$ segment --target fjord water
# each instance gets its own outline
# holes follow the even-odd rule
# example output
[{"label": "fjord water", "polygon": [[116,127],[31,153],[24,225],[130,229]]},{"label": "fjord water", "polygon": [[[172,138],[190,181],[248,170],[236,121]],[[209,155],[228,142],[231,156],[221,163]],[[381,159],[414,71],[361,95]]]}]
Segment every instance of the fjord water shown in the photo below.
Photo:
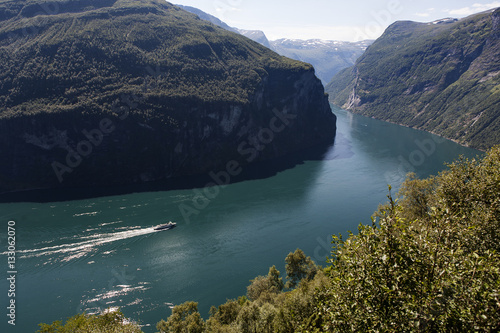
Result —
[{"label": "fjord water", "polygon": [[[1,251],[0,260],[7,273],[7,222],[16,221],[16,327],[8,326],[6,314],[8,283],[4,277],[0,283],[4,313],[0,326],[2,332],[35,332],[38,323],[64,319],[84,310],[91,313],[110,307],[120,307],[127,316],[142,323],[144,332],[153,332],[156,322],[169,316],[171,311],[169,306],[191,300],[199,302],[200,313],[207,318],[210,306],[222,304],[226,299],[245,294],[250,279],[267,273],[269,267],[275,264],[284,276],[284,258],[290,252],[300,247],[319,264],[323,264],[330,249],[330,235],[355,231],[359,223],[370,223],[370,216],[387,198],[387,183],[398,189],[406,172],[413,171],[422,178],[445,169],[444,162],[450,162],[459,156],[474,157],[481,153],[427,133],[355,115],[339,109],[333,109],[338,117],[336,141],[321,160],[307,161],[269,178],[239,182],[219,189],[208,203],[194,207],[192,200],[200,193],[193,190],[182,190],[128,194],[73,201],[41,203],[0,203]],[[179,226],[169,231],[155,232],[152,226],[174,220]],[[186,219],[178,207],[183,204],[194,209]]]}]

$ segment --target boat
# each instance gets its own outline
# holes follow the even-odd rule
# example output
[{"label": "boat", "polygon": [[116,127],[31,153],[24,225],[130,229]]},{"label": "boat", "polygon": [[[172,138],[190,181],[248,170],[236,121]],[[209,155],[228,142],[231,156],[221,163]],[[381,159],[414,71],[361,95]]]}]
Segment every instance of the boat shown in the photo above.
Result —
[{"label": "boat", "polygon": [[159,231],[172,229],[172,228],[176,227],[176,223],[172,222],[168,222],[168,223],[156,226],[154,229],[154,230]]}]

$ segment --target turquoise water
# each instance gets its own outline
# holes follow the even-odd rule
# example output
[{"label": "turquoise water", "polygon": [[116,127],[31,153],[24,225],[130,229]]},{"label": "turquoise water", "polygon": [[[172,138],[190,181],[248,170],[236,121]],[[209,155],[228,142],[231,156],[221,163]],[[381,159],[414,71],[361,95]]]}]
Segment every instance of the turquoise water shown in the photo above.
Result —
[{"label": "turquoise water", "polygon": [[[142,323],[144,332],[153,332],[156,322],[169,316],[171,305],[191,300],[198,301],[201,314],[207,318],[210,306],[223,303],[226,299],[245,294],[250,279],[266,273],[274,263],[283,273],[285,255],[299,247],[319,263],[324,263],[330,249],[330,235],[355,231],[359,223],[370,223],[370,216],[386,199],[388,182],[397,189],[407,171],[413,171],[422,177],[437,173],[461,154],[472,157],[480,153],[427,133],[355,115],[335,108],[338,119],[337,139],[322,160],[308,161],[281,172],[270,178],[244,181],[221,188],[138,193],[73,201],[38,203],[0,203],[1,252],[0,261],[7,276],[7,236],[8,220],[16,221],[16,326],[7,325],[8,283],[5,277],[0,283],[0,292],[5,311],[0,328],[2,332],[35,332],[38,323],[64,319],[84,310],[93,313],[111,306],[120,306],[127,316]],[[178,227],[169,231],[155,232],[152,227],[170,220],[177,221]],[[206,194],[210,198],[202,201],[199,192]]]}]

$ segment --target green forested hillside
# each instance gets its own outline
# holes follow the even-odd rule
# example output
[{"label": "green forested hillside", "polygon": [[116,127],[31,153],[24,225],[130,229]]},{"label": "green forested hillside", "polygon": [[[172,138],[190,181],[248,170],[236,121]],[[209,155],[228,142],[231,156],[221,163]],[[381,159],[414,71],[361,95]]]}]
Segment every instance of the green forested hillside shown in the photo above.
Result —
[{"label": "green forested hillside", "polygon": [[[310,65],[283,57],[247,38],[216,26],[163,0],[0,0],[0,147],[3,157],[0,163],[0,193],[38,188],[110,186],[161,180],[208,173],[214,170],[224,170],[228,161],[236,160],[242,166],[251,162],[267,160],[332,140],[335,134],[335,121],[322,85]],[[248,157],[239,151],[247,151],[248,142],[260,142],[263,129],[269,131],[270,121],[279,116],[286,121],[284,129],[265,138],[266,148]]]},{"label": "green forested hillside", "polygon": [[[247,295],[212,308],[209,319],[203,320],[195,302],[188,302],[174,307],[171,315],[157,324],[159,333],[175,332],[397,332],[499,332],[500,325],[500,145],[490,150],[483,160],[458,160],[437,176],[421,180],[409,175],[396,199],[388,194],[389,202],[379,208],[369,224],[361,225],[356,234],[333,236],[333,248],[325,269],[317,266],[299,249],[285,257],[287,284],[276,267],[271,267],[267,275],[256,277],[247,288]],[[55,325],[43,325],[41,332],[68,332]]]},{"label": "green forested hillside", "polygon": [[435,23],[397,22],[390,26],[378,40],[368,48],[364,55],[356,62],[355,66],[340,73],[331,81],[327,87],[332,103],[351,110],[356,113],[433,132],[472,147],[484,150],[500,142],[500,9],[454,21]]},{"label": "green forested hillside", "polygon": [[[226,31],[199,19],[195,16],[161,0],[118,0],[108,1],[86,0],[72,0],[52,2],[39,0],[22,7],[23,1],[5,1],[0,1],[0,13],[4,12],[0,27],[0,118],[39,113],[59,112],[87,108],[86,112],[108,112],[110,103],[122,93],[141,93],[145,88],[147,97],[193,98],[203,101],[226,101],[246,103],[268,69],[307,70],[311,66],[279,56],[266,48],[243,37]],[[158,80],[155,85],[145,86],[145,77]],[[19,14],[11,18],[8,14],[17,10]]]}]

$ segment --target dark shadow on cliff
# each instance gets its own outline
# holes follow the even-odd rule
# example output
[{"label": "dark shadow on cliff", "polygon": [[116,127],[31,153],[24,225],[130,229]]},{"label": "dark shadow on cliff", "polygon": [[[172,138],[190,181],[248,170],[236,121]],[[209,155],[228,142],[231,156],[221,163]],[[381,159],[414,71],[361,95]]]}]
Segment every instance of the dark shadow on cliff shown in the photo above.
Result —
[{"label": "dark shadow on cliff", "polygon": [[[134,193],[177,190],[181,190],[197,188],[201,188],[212,185],[218,182],[211,176],[206,174],[204,175],[175,178],[160,181],[109,187],[68,188],[52,189],[45,189],[25,191],[5,193],[0,193],[0,203],[25,202],[30,202],[41,203],[80,200],[99,197],[122,195]],[[230,183],[269,178],[274,176],[280,172],[290,169],[307,161],[319,161],[332,158],[329,154],[334,143],[335,137],[331,141],[274,159],[260,162],[255,162],[247,165],[241,166],[241,171],[235,176],[230,176]],[[213,170],[214,175],[226,172],[221,166],[220,170]],[[225,177],[218,178],[223,182],[217,185],[225,185]]]}]

